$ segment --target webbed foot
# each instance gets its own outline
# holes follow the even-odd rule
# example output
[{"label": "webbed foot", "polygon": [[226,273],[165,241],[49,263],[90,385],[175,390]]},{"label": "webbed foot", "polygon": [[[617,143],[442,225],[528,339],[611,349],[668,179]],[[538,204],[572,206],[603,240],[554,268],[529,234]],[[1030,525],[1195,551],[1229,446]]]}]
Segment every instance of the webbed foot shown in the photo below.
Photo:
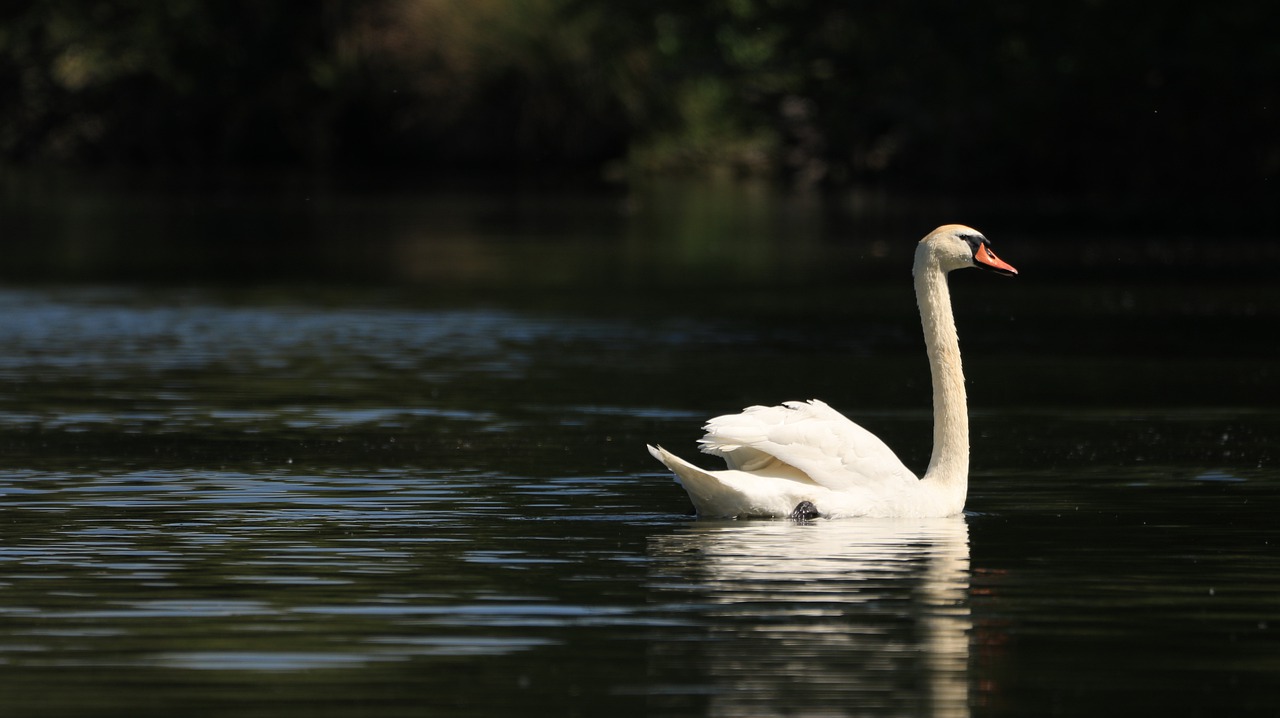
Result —
[{"label": "webbed foot", "polygon": [[788,517],[793,520],[800,521],[808,521],[818,518],[820,514],[817,508],[812,502],[806,500],[798,503],[795,508]]}]

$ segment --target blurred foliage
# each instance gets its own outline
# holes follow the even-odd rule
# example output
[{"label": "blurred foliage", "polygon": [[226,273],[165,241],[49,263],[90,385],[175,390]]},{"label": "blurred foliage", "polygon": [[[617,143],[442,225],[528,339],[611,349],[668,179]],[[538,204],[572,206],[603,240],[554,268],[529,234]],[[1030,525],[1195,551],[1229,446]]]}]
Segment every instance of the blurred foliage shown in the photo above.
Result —
[{"label": "blurred foliage", "polygon": [[891,2],[883,0],[466,0],[33,0],[0,8],[0,156],[7,162],[203,167],[399,168],[412,171],[492,170],[739,173],[782,175],[800,184],[871,182],[917,191],[948,187],[1178,197],[1204,194],[1269,199],[1280,162],[1280,45],[1273,41],[1280,5],[1229,0],[1187,14],[1156,4],[1102,0],[1034,4],[1010,0]]},{"label": "blurred foliage", "polygon": [[90,163],[199,166],[240,161],[267,162],[328,161],[340,140],[340,121],[356,97],[350,75],[355,73],[358,59],[342,40],[352,12],[343,3],[207,2],[201,0],[81,2],[74,0],[39,0],[4,5],[0,19],[0,90],[8,100],[0,114],[0,150],[8,160]]}]

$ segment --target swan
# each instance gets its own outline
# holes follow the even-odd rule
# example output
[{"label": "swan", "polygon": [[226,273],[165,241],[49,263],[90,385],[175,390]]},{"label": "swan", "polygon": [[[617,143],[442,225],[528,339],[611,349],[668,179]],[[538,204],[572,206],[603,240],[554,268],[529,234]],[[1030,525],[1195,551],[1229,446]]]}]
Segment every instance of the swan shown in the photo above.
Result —
[{"label": "swan", "polygon": [[932,455],[924,476],[918,479],[879,438],[819,400],[785,402],[779,406],[751,406],[740,413],[712,418],[704,427],[706,434],[699,442],[703,452],[725,459],[727,470],[704,470],[655,445],[648,445],[649,452],[675,474],[676,481],[686,490],[700,518],[786,517],[796,518],[897,517],[930,518],[961,514],[967,494],[969,459],[969,432],[964,379],[947,281],[949,271],[969,267],[985,268],[1006,276],[1016,275],[1018,270],[995,256],[986,237],[970,227],[955,224],[938,227],[920,241],[914,254],[913,277],[932,380],[934,418]]}]

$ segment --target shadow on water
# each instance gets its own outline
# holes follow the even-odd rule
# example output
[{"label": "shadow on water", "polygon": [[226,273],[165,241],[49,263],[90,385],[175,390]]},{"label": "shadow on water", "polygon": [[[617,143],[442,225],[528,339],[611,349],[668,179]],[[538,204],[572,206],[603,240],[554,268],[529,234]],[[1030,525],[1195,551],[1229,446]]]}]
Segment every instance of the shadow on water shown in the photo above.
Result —
[{"label": "shadow on water", "polygon": [[[1267,714],[1276,702],[1277,430],[1274,324],[1280,297],[1252,264],[1275,246],[1233,236],[1160,241],[1099,233],[1068,245],[1018,219],[974,218],[1022,273],[1015,281],[967,274],[952,278],[972,408],[973,464],[968,517],[938,522],[711,523],[690,519],[687,499],[642,447],[654,441],[689,454],[705,418],[752,404],[821,397],[882,437],[915,469],[929,457],[929,387],[908,275],[912,241],[934,224],[959,218],[947,203],[909,211],[884,198],[777,195],[754,188],[696,193],[677,186],[600,194],[356,192],[303,183],[257,192],[9,184],[0,240],[11,252],[0,297],[0,704],[18,715],[406,715],[410,714],[1003,715],[1136,712]],[[1212,245],[1204,275],[1191,284],[1190,249]]]}]

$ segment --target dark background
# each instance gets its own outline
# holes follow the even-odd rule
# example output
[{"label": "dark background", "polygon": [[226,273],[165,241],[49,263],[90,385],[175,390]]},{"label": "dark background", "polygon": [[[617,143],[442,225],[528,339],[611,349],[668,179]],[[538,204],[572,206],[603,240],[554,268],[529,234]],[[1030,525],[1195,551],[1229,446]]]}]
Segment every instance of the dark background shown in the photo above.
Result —
[{"label": "dark background", "polygon": [[1155,3],[1078,0],[1044,3],[986,0],[965,3],[801,0],[466,0],[170,0],[46,0],[2,5],[0,20],[0,156],[6,167],[136,168],[170,171],[284,170],[383,178],[453,178],[491,175],[625,181],[674,174],[768,177],[792,188],[870,186],[911,195],[1046,197],[1143,218],[1139,228],[1163,230],[1183,224],[1264,232],[1274,218],[1280,143],[1276,120],[1280,102],[1280,8],[1269,2],[1217,2],[1186,10]]}]

